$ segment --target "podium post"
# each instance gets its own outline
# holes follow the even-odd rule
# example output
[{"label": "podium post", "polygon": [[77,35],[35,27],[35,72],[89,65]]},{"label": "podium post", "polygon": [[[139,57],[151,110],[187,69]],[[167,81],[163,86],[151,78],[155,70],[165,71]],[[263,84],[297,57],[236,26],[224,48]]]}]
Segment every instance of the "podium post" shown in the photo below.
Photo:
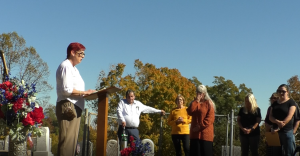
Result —
[{"label": "podium post", "polygon": [[106,156],[106,150],[107,134],[108,116],[108,94],[98,94],[98,111],[97,128],[97,143],[96,141],[97,156]]},{"label": "podium post", "polygon": [[96,148],[96,152],[97,156],[106,156],[106,152],[107,136],[108,116],[108,98],[109,94],[114,93],[121,90],[121,89],[114,87],[108,87],[110,88],[99,90],[101,91],[96,92],[85,97],[85,99],[89,100],[93,100],[98,98],[98,108],[97,127],[97,133]]}]

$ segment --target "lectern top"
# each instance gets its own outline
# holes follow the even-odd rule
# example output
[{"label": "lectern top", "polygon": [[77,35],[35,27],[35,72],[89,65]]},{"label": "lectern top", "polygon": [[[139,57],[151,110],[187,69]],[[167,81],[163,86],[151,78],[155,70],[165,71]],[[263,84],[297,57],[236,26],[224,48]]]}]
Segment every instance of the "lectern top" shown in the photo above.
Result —
[{"label": "lectern top", "polygon": [[99,94],[107,94],[105,93],[109,94],[114,93],[121,90],[122,89],[113,86],[106,88],[104,88],[93,93],[89,95],[83,97],[87,100],[93,100],[97,99]]}]

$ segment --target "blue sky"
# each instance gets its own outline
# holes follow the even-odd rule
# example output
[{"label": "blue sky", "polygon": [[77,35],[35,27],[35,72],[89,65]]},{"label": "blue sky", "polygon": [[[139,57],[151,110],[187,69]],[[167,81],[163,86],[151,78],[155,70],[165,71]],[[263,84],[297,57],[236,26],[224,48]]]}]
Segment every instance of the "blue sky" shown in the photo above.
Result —
[{"label": "blue sky", "polygon": [[215,76],[222,76],[233,81],[237,85],[244,83],[252,89],[264,117],[269,104],[268,99],[281,83],[285,83],[291,77],[299,74],[300,28],[300,1],[281,1],[277,0],[269,1],[260,1],[256,0],[250,1],[224,0],[172,1],[168,0],[160,1],[156,0],[148,1],[135,0],[93,1],[63,0],[65,1],[1,1],[0,32],[5,33],[15,31],[26,40],[28,46],[33,46],[48,65],[51,73],[48,81],[55,87],[50,93],[52,105],[56,102],[55,81],[55,72],[58,66],[66,57],[66,48],[70,42],[79,42],[86,46],[86,56],[81,64],[77,66],[86,84],[86,89],[94,89],[97,81],[98,75],[101,70],[108,71],[110,66],[119,63],[127,64],[125,74],[134,73],[133,63],[135,59],[139,59],[144,63],[151,63],[159,67],[177,68],[183,76],[190,78],[195,75],[203,84],[211,86]]}]

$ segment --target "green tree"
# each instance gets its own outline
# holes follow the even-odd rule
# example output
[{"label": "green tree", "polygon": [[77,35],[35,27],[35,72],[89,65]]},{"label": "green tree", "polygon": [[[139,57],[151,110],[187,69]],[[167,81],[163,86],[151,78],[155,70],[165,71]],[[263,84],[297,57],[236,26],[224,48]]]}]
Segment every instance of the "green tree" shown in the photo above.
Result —
[{"label": "green tree", "polygon": [[220,76],[221,77],[215,76],[215,80],[213,82],[214,86],[208,87],[208,92],[211,96],[212,100],[217,104],[217,113],[222,115],[226,115],[231,112],[232,108],[234,111],[236,116],[238,112],[240,107],[243,106],[244,100],[245,97],[247,93],[252,93],[252,92],[251,88],[247,88],[244,84],[240,84],[238,88],[235,84],[234,84],[232,80],[226,80],[224,77]]},{"label": "green tree", "polygon": [[[47,80],[49,76],[50,72],[47,63],[42,60],[42,59],[36,51],[34,47],[31,46],[29,47],[26,46],[26,42],[24,38],[20,36],[16,32],[4,33],[0,35],[0,50],[4,51],[7,67],[9,71],[14,76],[25,81],[25,82],[29,84],[36,83],[36,90],[41,94],[45,94],[49,92],[52,88],[52,87]],[[1,63],[0,68],[3,69],[3,63]],[[2,81],[2,74],[0,74],[0,81]]]},{"label": "green tree", "polygon": [[[228,123],[227,119],[227,115],[231,115],[231,109],[232,111],[233,109],[236,116],[239,110],[241,106],[242,108],[244,101],[244,99],[247,93],[252,93],[252,92],[251,88],[247,88],[245,84],[240,84],[238,88],[231,80],[226,80],[224,77],[220,76],[221,77],[215,76],[215,80],[213,82],[214,85],[210,87],[208,86],[207,86],[209,94],[216,105],[216,114],[219,115],[225,115],[225,117],[221,117],[217,116],[215,119],[214,126],[215,133],[214,144],[214,155],[216,156],[221,155],[221,151],[222,151],[221,147],[222,145],[226,145],[226,128]],[[237,124],[235,124],[234,129],[234,145],[238,146],[240,145],[239,136],[239,128]],[[230,132],[230,125],[228,131]]]}]

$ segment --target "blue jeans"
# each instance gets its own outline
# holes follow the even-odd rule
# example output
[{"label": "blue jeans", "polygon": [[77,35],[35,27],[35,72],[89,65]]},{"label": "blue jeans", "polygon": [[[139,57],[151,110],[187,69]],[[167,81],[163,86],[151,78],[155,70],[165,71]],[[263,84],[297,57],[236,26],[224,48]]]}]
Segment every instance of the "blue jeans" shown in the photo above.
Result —
[{"label": "blue jeans", "polygon": [[291,130],[287,132],[281,132],[277,133],[279,134],[280,141],[283,151],[285,154],[285,156],[292,156],[295,150],[296,145],[295,144],[295,138],[293,134],[293,130]]}]

